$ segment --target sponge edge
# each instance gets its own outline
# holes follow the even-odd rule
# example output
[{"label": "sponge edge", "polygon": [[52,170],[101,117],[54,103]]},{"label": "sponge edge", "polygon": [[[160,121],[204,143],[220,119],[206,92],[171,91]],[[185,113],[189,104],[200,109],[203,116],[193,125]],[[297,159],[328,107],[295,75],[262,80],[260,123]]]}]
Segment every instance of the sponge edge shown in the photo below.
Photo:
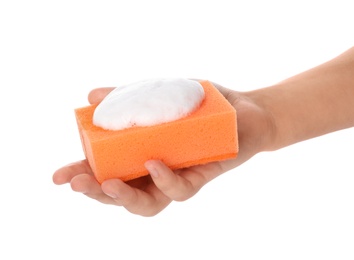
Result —
[{"label": "sponge edge", "polygon": [[205,90],[205,98],[198,109],[188,116],[178,120],[153,126],[141,127],[133,127],[117,131],[105,130],[92,124],[92,118],[96,105],[76,109],[75,113],[81,140],[84,152],[98,182],[102,182],[108,179],[117,178],[127,181],[149,174],[143,165],[147,160],[154,159],[161,160],[172,169],[178,169],[211,162],[234,158],[238,155],[238,144],[236,111],[210,81],[199,81]]}]

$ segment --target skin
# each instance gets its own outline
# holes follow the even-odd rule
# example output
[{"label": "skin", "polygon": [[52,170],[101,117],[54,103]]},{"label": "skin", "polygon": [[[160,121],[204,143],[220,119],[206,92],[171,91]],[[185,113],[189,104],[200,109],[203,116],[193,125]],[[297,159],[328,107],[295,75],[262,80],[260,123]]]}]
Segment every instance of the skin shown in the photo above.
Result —
[{"label": "skin", "polygon": [[[58,185],[70,183],[72,190],[83,194],[102,203],[122,206],[131,213],[143,216],[154,216],[168,206],[171,201],[183,201],[192,197],[206,184],[218,176],[242,164],[258,153],[264,151],[272,151],[315,137],[354,126],[354,48],[351,48],[337,57],[323,64],[278,83],[272,86],[247,92],[238,92],[213,83],[237,111],[237,118],[239,141],[239,153],[236,159],[223,161],[172,171],[159,160],[146,161],[145,165],[150,175],[126,183],[116,179],[107,180],[100,185],[95,179],[91,170],[86,160],[75,162],[58,169],[53,176],[53,182]],[[90,104],[98,103],[114,88],[100,88],[90,91],[88,98]]]}]

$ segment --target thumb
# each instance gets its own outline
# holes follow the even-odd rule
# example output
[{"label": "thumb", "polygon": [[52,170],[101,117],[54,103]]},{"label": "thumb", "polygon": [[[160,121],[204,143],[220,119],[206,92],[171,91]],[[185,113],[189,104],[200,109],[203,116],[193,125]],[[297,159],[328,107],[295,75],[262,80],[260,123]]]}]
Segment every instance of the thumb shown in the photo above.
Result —
[{"label": "thumb", "polygon": [[95,104],[99,103],[114,89],[116,88],[112,87],[103,87],[105,88],[101,88],[93,89],[88,95],[88,100],[90,104]]}]

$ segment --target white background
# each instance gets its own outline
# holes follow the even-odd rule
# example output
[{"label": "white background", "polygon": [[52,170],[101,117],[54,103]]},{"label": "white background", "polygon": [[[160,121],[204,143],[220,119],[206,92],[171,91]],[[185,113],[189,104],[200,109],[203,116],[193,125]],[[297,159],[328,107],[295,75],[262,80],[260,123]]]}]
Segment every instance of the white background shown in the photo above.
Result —
[{"label": "white background", "polygon": [[183,1],[0,1],[0,132],[1,173],[0,259],[274,259],[354,259],[354,168],[353,161],[354,129],[348,129],[300,143],[275,152],[259,154],[243,165],[221,176],[206,186],[193,198],[185,202],[173,203],[156,217],[148,218],[132,215],[122,208],[104,205],[71,191],[69,185],[57,186],[52,183],[52,173],[58,168],[70,162],[82,159],[83,155],[74,117],[73,109],[88,104],[86,97],[91,88],[114,86],[154,77],[185,77],[209,79],[236,90],[244,91],[265,87],[333,58],[354,45],[354,17],[351,1]]}]

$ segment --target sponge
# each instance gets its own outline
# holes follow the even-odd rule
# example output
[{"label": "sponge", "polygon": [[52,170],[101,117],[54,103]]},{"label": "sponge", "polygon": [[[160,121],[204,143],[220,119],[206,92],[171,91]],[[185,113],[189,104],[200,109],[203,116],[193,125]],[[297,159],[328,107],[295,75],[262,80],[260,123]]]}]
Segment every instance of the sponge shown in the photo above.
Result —
[{"label": "sponge", "polygon": [[92,105],[75,109],[75,114],[82,144],[85,155],[94,173],[95,177],[99,183],[112,178],[118,178],[124,181],[128,181],[149,174],[144,166],[145,162],[151,159],[159,159],[172,169],[178,169],[236,157],[238,153],[238,144],[236,111],[210,81],[200,81],[205,93],[205,97],[198,109],[188,116],[177,120],[152,126],[135,127],[114,131],[95,126],[92,121],[94,111],[97,105]]}]

